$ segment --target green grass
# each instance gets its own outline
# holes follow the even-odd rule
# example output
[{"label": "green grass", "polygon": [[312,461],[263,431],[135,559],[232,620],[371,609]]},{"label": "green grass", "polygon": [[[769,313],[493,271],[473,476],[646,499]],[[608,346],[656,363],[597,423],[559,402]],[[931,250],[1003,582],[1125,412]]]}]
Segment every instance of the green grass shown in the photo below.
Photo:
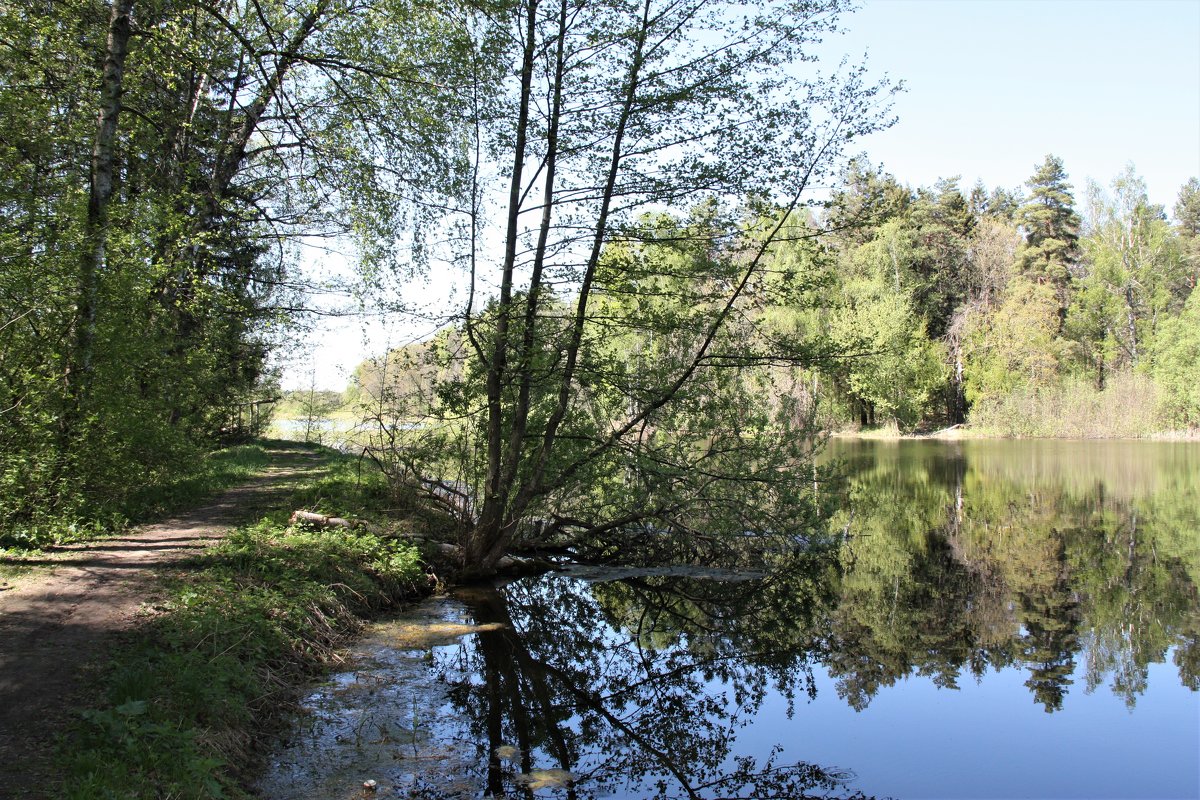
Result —
[{"label": "green grass", "polygon": [[[273,460],[267,451],[271,442],[260,442],[225,448],[191,460],[186,468],[159,471],[155,477],[122,499],[119,505],[104,505],[68,515],[35,515],[31,518],[0,525],[0,554],[36,551],[47,546],[87,540],[123,530],[132,523],[143,521],[194,505],[224,489],[237,485],[262,472]],[[279,443],[294,447],[294,443]]]},{"label": "green grass", "polygon": [[[357,630],[361,617],[416,595],[425,585],[418,553],[403,541],[359,532],[309,530],[285,526],[284,508],[251,525],[239,529],[195,562],[193,571],[170,587],[170,596],[157,617],[118,653],[105,674],[96,707],[83,711],[71,738],[63,744],[64,780],[56,798],[244,798],[238,783],[263,730],[294,699],[296,688],[324,667],[347,636]],[[303,487],[291,501],[318,498],[323,509],[345,514],[387,487],[375,475],[362,476],[351,459],[336,458],[323,476]]]},{"label": "green grass", "polygon": [[269,442],[256,442],[225,448],[211,453],[198,460],[194,469],[181,473],[171,475],[132,494],[124,510],[131,519],[139,520],[189,507],[223,490],[239,484],[261,473],[273,460],[268,452]]}]

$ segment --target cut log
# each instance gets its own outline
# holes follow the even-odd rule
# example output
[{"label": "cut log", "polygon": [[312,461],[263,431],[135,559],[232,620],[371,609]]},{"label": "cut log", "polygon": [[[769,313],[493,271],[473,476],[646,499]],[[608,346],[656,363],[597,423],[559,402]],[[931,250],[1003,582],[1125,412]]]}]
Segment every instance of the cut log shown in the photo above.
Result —
[{"label": "cut log", "polygon": [[345,528],[350,529],[358,527],[364,524],[362,520],[339,518],[296,509],[289,518],[289,524],[303,523],[326,528]]}]

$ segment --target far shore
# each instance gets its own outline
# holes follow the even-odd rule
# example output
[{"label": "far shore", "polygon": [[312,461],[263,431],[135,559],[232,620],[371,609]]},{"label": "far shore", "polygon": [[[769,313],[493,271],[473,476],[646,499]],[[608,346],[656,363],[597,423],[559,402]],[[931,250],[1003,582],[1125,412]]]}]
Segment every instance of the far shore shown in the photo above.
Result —
[{"label": "far shore", "polygon": [[1154,441],[1169,442],[1200,441],[1200,429],[1190,429],[1163,431],[1140,437],[1104,436],[1072,437],[1034,437],[1012,436],[981,429],[976,429],[960,424],[933,431],[917,433],[901,433],[894,425],[868,429],[846,429],[831,433],[832,438],[848,439],[894,441],[899,440],[927,440],[931,439],[951,441],[968,440],[1027,440],[1130,441]]}]

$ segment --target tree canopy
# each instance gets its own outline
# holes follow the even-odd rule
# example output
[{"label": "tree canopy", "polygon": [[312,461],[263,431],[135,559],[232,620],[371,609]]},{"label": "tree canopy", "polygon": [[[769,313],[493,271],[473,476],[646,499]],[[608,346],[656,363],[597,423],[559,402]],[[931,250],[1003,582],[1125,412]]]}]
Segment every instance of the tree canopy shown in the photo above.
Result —
[{"label": "tree canopy", "polygon": [[[437,496],[453,495],[472,506],[463,545],[467,570],[489,572],[530,516],[589,536],[640,524],[665,529],[796,530],[807,513],[795,479],[767,480],[803,464],[804,435],[794,436],[795,447],[772,446],[792,408],[756,408],[751,399],[763,389],[742,367],[796,354],[779,351],[754,333],[753,315],[782,284],[771,274],[772,255],[790,235],[805,236],[800,212],[813,185],[837,173],[846,143],[887,125],[887,84],[869,82],[862,67],[845,65],[825,76],[809,65],[815,44],[847,8],[838,0],[797,4],[588,0],[552,3],[527,0],[506,7],[479,36],[500,43],[502,90],[470,108],[470,204],[449,219],[460,223],[464,246],[451,255],[469,270],[469,290],[452,356],[464,362],[413,434],[388,453]],[[451,451],[471,455],[447,464]]]},{"label": "tree canopy", "polygon": [[861,137],[889,126],[891,86],[858,63],[817,61],[850,8],[846,1],[523,0],[451,3],[397,0],[15,2],[0,10],[0,485],[6,541],[39,542],[52,522],[126,513],[140,491],[218,441],[244,433],[244,411],[278,395],[267,357],[306,309],[299,254],[313,241],[353,242],[367,295],[389,307],[405,306],[403,294],[387,294],[388,278],[445,269],[464,275],[457,306],[434,337],[361,371],[358,394],[376,425],[369,452],[391,476],[459,517],[466,570],[486,574],[515,543],[568,543],[602,553],[632,542],[651,548],[703,542],[719,548],[749,533],[793,543],[827,512],[812,454],[826,430],[850,425],[926,429],[965,421],[1009,435],[1135,435],[1197,424],[1192,326],[1200,261],[1200,183],[1184,184],[1171,217],[1151,200],[1132,165],[1107,190],[1088,182],[1079,210],[1064,161],[1049,154],[1021,188],[962,187],[956,175],[914,189],[853,151]]},{"label": "tree canopy", "polygon": [[453,183],[452,154],[436,144],[453,118],[438,111],[459,43],[442,4],[316,0],[295,5],[271,2],[199,3],[190,0],[38,3],[17,1],[0,8],[0,347],[0,493],[6,499],[0,524],[14,537],[37,539],[44,520],[120,512],[132,494],[234,430],[246,403],[272,396],[265,356],[303,300],[293,271],[298,237],[395,227],[415,207],[401,196],[402,188],[419,182],[428,194]]}]

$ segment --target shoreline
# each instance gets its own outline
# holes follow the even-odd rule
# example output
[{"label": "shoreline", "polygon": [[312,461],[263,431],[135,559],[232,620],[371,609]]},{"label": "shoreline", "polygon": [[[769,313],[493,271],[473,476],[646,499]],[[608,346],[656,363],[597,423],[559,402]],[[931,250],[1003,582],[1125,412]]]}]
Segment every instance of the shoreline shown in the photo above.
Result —
[{"label": "shoreline", "polygon": [[905,441],[916,440],[971,441],[986,440],[1023,441],[1160,442],[1200,442],[1200,429],[1163,431],[1140,437],[1113,436],[1014,436],[983,430],[972,429],[964,425],[957,425],[926,433],[901,433],[894,428],[880,428],[861,430],[847,429],[830,432],[831,439],[847,439],[867,441]]}]

